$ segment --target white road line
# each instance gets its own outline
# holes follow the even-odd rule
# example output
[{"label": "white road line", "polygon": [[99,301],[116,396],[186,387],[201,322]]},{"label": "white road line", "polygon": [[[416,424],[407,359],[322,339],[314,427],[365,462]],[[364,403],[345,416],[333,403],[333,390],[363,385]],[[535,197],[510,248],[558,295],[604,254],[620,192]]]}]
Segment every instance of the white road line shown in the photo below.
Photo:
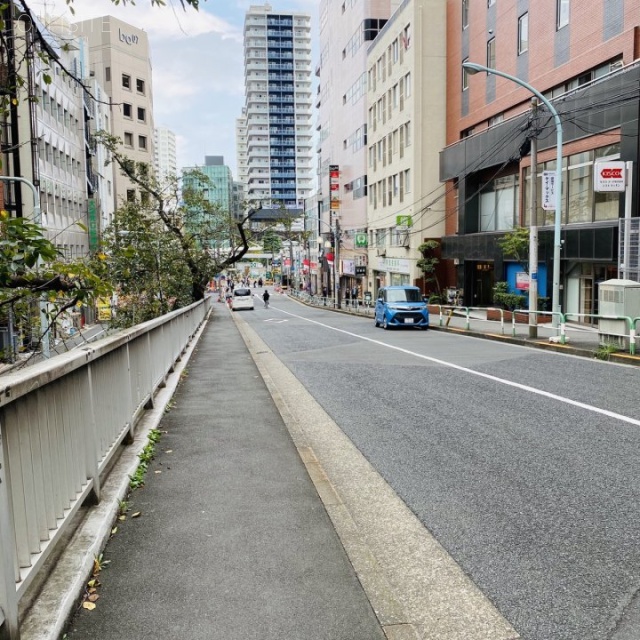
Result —
[{"label": "white road line", "polygon": [[279,309],[277,310],[282,313],[307,322],[365,341],[390,349],[394,350],[447,367],[495,382],[554,400],[589,411],[640,427],[640,420],[590,405],[526,385],[474,370],[392,345],[345,330],[334,327],[330,325]]}]

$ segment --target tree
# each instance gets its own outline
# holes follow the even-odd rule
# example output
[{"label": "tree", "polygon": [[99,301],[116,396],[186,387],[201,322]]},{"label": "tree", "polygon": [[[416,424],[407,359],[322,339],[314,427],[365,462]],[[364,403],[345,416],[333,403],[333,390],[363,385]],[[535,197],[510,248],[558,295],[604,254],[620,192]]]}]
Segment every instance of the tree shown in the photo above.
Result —
[{"label": "tree", "polygon": [[517,227],[506,233],[502,238],[497,241],[505,257],[510,258],[514,258],[522,267],[524,271],[528,273],[529,269],[529,248],[530,244],[529,229],[525,227]]},{"label": "tree", "polygon": [[[249,248],[245,226],[251,216],[247,215],[237,222],[232,222],[229,213],[219,216],[219,210],[205,199],[201,190],[192,188],[180,193],[180,182],[177,178],[161,186],[150,170],[148,164],[131,160],[121,150],[122,143],[119,138],[105,132],[98,132],[95,137],[109,150],[110,162],[115,162],[124,176],[140,189],[147,213],[151,219],[161,223],[166,231],[171,234],[180,248],[184,262],[188,270],[192,302],[204,298],[207,285],[211,278],[240,260]],[[218,256],[212,252],[210,242],[214,238],[220,238],[221,233],[228,241],[228,249]],[[198,224],[192,224],[194,215],[201,217]],[[201,175],[198,180],[207,179]]]},{"label": "tree", "polygon": [[417,267],[424,273],[424,283],[434,283],[436,288],[438,298],[442,299],[442,293],[436,271],[436,267],[440,261],[435,255],[440,246],[439,242],[435,240],[427,240],[418,247],[418,250],[422,256],[417,262]]}]

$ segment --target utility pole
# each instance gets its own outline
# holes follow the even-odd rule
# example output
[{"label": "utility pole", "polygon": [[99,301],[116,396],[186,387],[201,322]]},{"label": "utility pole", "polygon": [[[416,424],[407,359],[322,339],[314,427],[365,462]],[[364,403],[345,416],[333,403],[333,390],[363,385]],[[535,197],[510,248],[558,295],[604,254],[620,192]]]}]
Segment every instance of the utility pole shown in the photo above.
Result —
[{"label": "utility pole", "polygon": [[340,226],[338,218],[336,216],[335,225],[335,237],[334,242],[335,246],[334,251],[334,288],[335,294],[334,299],[336,308],[341,308],[340,299],[340,286],[339,267],[340,245]]},{"label": "utility pole", "polygon": [[[537,130],[531,139],[531,166],[530,197],[531,203],[530,226],[529,249],[529,337],[533,339],[538,337],[537,315],[538,291],[538,262],[537,193]],[[537,116],[538,100],[534,96],[531,101],[532,107],[532,125],[537,128]]]}]

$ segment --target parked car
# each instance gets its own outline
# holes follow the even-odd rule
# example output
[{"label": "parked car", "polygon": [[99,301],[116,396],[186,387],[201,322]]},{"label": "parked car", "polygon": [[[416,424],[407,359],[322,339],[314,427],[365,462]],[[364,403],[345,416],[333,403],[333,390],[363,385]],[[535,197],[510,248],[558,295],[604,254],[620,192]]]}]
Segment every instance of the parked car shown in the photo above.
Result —
[{"label": "parked car", "polygon": [[254,299],[252,290],[250,288],[238,287],[233,290],[233,295],[231,299],[231,307],[233,311],[244,309],[254,310]]},{"label": "parked car", "polygon": [[417,327],[425,331],[429,326],[429,313],[426,302],[422,298],[420,288],[412,286],[387,286],[379,289],[376,301],[374,315],[376,327],[382,326],[385,330],[394,327]]}]

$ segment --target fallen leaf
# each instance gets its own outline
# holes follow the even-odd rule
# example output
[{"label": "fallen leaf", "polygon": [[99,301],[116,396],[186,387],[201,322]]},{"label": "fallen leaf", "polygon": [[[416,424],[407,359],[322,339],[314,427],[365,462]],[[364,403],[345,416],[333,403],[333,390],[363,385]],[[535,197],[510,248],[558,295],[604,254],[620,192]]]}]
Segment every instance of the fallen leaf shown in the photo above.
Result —
[{"label": "fallen leaf", "polygon": [[90,594],[94,593],[98,590],[94,587],[93,587],[88,590],[89,595]]},{"label": "fallen leaf", "polygon": [[167,453],[172,453],[172,450],[170,449],[165,451]]},{"label": "fallen leaf", "polygon": [[88,595],[88,601],[92,603],[97,601],[99,598],[100,597],[99,594],[95,593]]},{"label": "fallen leaf", "polygon": [[111,531],[111,535],[115,535],[117,533],[118,529],[117,525],[116,527],[114,527]]},{"label": "fallen leaf", "polygon": [[125,521],[126,519],[126,515],[122,515],[117,518],[121,521]]},{"label": "fallen leaf", "polygon": [[134,518],[136,518],[140,516],[141,514],[141,512],[137,512],[133,513],[131,517]]},{"label": "fallen leaf", "polygon": [[92,602],[87,601],[83,603],[82,607],[85,609],[90,610],[90,611],[95,609],[96,607],[96,605]]},{"label": "fallen leaf", "polygon": [[160,470],[155,470],[154,473],[156,474],[160,474],[163,472]]},{"label": "fallen leaf", "polygon": [[92,579],[87,583],[90,588],[96,587],[95,586],[97,581],[95,580],[97,579]]}]

